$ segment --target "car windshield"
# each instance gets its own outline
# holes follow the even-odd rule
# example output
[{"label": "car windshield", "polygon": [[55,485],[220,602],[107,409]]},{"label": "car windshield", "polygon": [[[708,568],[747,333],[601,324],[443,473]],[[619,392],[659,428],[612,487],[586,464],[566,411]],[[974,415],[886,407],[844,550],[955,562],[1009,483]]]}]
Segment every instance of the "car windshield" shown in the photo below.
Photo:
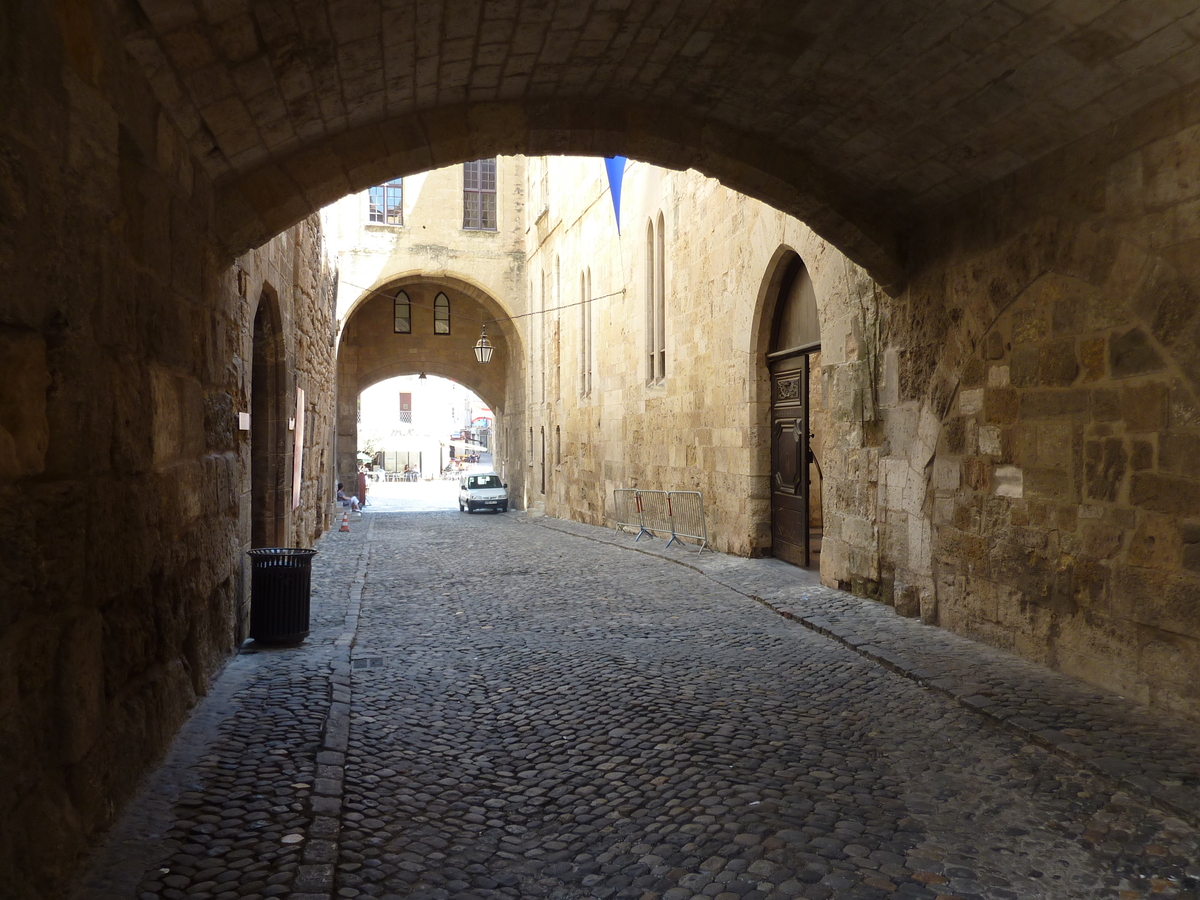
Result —
[{"label": "car windshield", "polygon": [[502,485],[498,476],[494,475],[482,475],[480,476],[473,476],[468,479],[468,488],[500,488]]}]

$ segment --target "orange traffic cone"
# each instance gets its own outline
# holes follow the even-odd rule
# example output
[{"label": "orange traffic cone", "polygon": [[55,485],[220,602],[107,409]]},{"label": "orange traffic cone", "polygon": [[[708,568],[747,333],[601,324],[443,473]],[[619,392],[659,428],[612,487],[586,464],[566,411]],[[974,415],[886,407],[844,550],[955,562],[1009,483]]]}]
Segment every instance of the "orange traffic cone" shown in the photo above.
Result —
[{"label": "orange traffic cone", "polygon": [[347,510],[343,515],[342,522],[338,532],[348,532],[351,530],[349,526],[349,514]]}]

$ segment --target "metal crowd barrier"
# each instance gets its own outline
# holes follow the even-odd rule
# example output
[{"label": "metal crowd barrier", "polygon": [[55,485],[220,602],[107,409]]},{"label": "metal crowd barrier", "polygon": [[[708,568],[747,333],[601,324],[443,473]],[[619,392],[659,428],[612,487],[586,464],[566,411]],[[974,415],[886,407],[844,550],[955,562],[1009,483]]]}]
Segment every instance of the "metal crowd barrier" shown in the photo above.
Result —
[{"label": "metal crowd barrier", "polygon": [[636,489],[615,489],[614,494],[615,513],[618,532],[637,527],[639,540],[646,531],[642,524],[641,502]]},{"label": "metal crowd barrier", "polygon": [[667,545],[687,539],[699,541],[698,553],[707,547],[707,533],[702,494],[694,491],[654,491],[630,489],[618,489],[613,491],[618,532],[638,527],[636,542],[644,536],[669,535]]}]

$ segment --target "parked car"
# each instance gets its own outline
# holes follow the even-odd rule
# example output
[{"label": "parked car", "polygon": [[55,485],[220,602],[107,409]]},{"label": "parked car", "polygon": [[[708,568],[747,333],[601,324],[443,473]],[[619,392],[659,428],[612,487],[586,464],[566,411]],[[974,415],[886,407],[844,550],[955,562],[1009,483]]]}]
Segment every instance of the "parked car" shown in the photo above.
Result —
[{"label": "parked car", "polygon": [[490,509],[500,512],[507,512],[508,504],[507,485],[501,481],[500,476],[493,472],[464,474],[459,481],[459,510],[465,512],[472,512],[477,509]]}]

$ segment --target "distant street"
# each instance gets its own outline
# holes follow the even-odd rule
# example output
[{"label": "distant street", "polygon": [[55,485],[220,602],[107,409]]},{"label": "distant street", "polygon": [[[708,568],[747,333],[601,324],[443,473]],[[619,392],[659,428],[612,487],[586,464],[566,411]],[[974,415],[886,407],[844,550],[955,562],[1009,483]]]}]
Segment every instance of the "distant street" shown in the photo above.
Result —
[{"label": "distant street", "polygon": [[368,493],[368,512],[421,512],[457,510],[458,483],[456,479],[412,482],[370,482]]}]

